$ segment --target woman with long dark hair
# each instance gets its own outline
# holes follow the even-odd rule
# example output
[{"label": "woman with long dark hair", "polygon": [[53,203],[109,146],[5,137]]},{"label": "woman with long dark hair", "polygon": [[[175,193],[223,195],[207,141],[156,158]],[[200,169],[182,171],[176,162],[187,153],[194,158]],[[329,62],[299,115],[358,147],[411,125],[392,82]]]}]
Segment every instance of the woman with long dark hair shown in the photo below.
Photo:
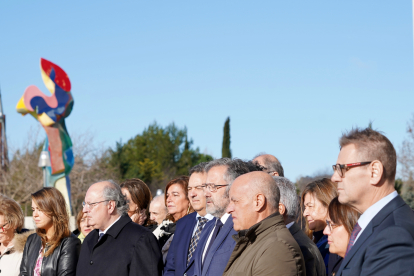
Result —
[{"label": "woman with long dark hair", "polygon": [[20,272],[22,276],[33,276],[76,275],[76,269],[80,248],[81,242],[69,229],[69,217],[65,200],[61,193],[56,188],[46,187],[32,194],[32,205],[33,217],[36,227],[36,233],[29,236],[24,249]]}]

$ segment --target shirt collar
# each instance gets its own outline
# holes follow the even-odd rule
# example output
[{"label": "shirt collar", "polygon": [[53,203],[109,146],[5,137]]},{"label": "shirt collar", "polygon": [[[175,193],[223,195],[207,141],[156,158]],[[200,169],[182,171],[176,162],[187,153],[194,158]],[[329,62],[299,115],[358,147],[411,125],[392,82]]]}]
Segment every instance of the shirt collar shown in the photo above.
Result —
[{"label": "shirt collar", "polygon": [[229,217],[231,215],[229,213],[225,213],[220,219],[223,224],[224,225]]},{"label": "shirt collar", "polygon": [[[204,217],[204,218],[208,219],[209,221],[213,219],[215,217],[212,215],[207,213]],[[203,217],[203,216],[202,216],[197,213],[196,217],[197,221],[199,217]]]},{"label": "shirt collar", "polygon": [[101,233],[106,234],[107,231],[122,217],[120,215],[112,224],[103,231],[99,230],[99,236]]},{"label": "shirt collar", "polygon": [[289,229],[294,223],[294,221],[291,222],[285,226]]},{"label": "shirt collar", "polygon": [[394,191],[371,206],[361,215],[358,221],[358,225],[362,228],[361,229],[367,228],[366,227],[375,216],[392,200],[396,197],[398,196],[398,195],[397,191]]}]

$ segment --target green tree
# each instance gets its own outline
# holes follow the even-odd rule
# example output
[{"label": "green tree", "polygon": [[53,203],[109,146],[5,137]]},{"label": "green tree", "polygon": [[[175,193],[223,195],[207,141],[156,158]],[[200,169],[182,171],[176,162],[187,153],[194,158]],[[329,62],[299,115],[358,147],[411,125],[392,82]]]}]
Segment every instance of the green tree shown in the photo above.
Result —
[{"label": "green tree", "polygon": [[222,157],[226,157],[231,158],[232,156],[231,150],[230,147],[230,117],[228,117],[225,122],[223,130],[223,136],[222,153]]},{"label": "green tree", "polygon": [[403,182],[401,178],[399,178],[395,180],[395,190],[399,193],[397,194],[401,194],[402,189],[403,185]]}]

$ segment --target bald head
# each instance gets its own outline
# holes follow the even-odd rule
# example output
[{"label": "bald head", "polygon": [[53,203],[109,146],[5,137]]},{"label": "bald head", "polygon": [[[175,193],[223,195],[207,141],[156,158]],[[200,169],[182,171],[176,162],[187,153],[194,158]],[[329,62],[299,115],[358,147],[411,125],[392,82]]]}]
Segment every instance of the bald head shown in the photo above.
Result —
[{"label": "bald head", "polygon": [[268,154],[258,154],[253,160],[253,162],[257,162],[258,164],[264,168],[264,171],[273,176],[284,176],[284,171],[282,166],[280,162],[275,156]]},{"label": "bald head", "polygon": [[237,231],[247,229],[276,212],[277,212],[279,203],[280,193],[275,181],[270,175],[264,172],[251,172],[237,177],[230,189],[230,204],[226,211],[233,216],[234,228]]},{"label": "bald head", "polygon": [[168,212],[167,208],[165,204],[164,194],[154,197],[150,204],[149,213],[150,211],[150,219],[157,222],[158,225],[162,223],[162,222],[166,217]]}]

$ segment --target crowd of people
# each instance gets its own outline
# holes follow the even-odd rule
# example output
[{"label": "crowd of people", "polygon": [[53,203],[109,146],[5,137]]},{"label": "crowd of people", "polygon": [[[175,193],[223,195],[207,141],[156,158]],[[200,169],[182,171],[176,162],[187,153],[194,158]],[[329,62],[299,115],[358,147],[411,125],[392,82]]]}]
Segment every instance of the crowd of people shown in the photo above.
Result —
[{"label": "crowd of people", "polygon": [[86,192],[82,210],[77,216],[77,230],[71,233],[69,229],[69,217],[63,196],[57,189],[46,187],[32,194],[32,211],[36,228],[33,232],[23,228],[24,218],[21,207],[12,199],[0,194],[0,275],[44,276],[53,275],[163,275],[167,276],[272,275],[414,275],[414,213],[394,189],[396,169],[396,152],[391,142],[381,133],[371,129],[356,128],[340,137],[340,150],[331,179],[324,178],[308,183],[299,196],[294,184],[285,176],[281,162],[273,155],[261,154],[250,160],[223,158],[199,164],[190,169],[189,176],[181,176],[169,181],[163,194],[153,198],[147,185],[139,179],[127,179],[119,185],[110,179],[92,184]]}]

